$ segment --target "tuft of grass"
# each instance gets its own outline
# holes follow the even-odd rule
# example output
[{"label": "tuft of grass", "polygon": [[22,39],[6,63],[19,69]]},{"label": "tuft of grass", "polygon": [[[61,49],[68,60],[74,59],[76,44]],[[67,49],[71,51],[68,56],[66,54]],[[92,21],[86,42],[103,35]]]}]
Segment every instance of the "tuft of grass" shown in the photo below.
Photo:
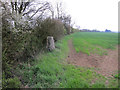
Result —
[{"label": "tuft of grass", "polygon": [[116,77],[114,78],[120,79],[120,73],[113,76]]},{"label": "tuft of grass", "polygon": [[93,87],[91,88],[105,88],[106,87],[104,82],[100,83],[102,82],[97,82],[91,86]]},{"label": "tuft of grass", "polygon": [[110,88],[118,88],[119,84],[118,83],[118,79],[116,78],[110,78],[112,79],[108,79],[109,83],[107,87]]}]

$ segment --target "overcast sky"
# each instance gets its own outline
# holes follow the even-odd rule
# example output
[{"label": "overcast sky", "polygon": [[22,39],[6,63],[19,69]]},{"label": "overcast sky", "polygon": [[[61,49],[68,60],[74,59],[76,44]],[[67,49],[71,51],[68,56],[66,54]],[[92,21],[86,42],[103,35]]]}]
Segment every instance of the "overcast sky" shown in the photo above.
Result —
[{"label": "overcast sky", "polygon": [[62,1],[64,5],[65,11],[72,16],[72,20],[76,23],[75,24],[81,27],[81,29],[96,29],[102,31],[106,30],[104,29],[109,29],[113,31],[118,31],[118,3],[120,0],[47,0],[52,2],[54,3],[60,1]]}]

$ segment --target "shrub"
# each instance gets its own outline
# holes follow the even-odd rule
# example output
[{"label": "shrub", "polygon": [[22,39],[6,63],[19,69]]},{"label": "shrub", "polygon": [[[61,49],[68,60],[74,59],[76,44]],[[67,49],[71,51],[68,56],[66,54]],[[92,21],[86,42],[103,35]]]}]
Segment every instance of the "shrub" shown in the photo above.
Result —
[{"label": "shrub", "polygon": [[71,28],[68,24],[64,24],[64,26],[68,35],[71,33]]},{"label": "shrub", "polygon": [[46,19],[41,23],[40,21],[41,25],[42,26],[37,26],[36,28],[37,32],[39,35],[37,36],[40,36],[43,42],[43,44],[45,44],[47,36],[53,36],[55,40],[56,41],[60,39],[64,34],[64,30],[63,23],[60,21],[61,20],[48,18]]},{"label": "shrub", "polygon": [[3,75],[2,80],[3,78],[2,83],[2,87],[5,88],[19,88],[21,84],[20,80],[16,77],[7,78],[6,80],[5,73],[4,71],[3,74],[2,77]]}]

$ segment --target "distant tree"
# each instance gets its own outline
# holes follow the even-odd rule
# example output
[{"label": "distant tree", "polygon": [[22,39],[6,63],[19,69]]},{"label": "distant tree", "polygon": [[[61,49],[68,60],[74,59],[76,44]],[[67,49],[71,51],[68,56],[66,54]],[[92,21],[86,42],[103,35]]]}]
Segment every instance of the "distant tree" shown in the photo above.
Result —
[{"label": "distant tree", "polygon": [[106,28],[105,32],[111,32],[111,30],[107,30]]},{"label": "distant tree", "polygon": [[64,13],[64,15],[60,17],[60,19],[63,23],[67,33],[68,34],[72,33],[71,32],[71,16],[69,15],[65,15]]}]

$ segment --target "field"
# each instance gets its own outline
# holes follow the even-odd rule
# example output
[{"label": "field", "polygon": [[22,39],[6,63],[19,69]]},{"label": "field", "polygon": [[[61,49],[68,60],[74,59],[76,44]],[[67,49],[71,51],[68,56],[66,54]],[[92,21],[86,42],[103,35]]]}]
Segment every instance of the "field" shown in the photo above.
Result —
[{"label": "field", "polygon": [[115,48],[118,43],[118,35],[115,33],[97,33],[91,32],[93,33],[87,32],[80,32],[73,35],[73,44],[75,48],[76,51],[79,52],[80,52],[80,51],[89,55],[91,54],[89,53],[96,53],[100,55],[108,54],[107,53],[107,51],[103,49],[115,49]]},{"label": "field", "polygon": [[[78,59],[76,55],[76,58],[72,58],[70,57],[75,56],[71,54],[84,55],[87,57],[91,56],[91,55],[95,54],[101,57],[109,55],[108,50],[115,51],[118,44],[118,35],[115,33],[93,33],[83,32],[79,32],[65,37],[61,40],[56,43],[56,47],[58,47],[52,52],[46,52],[43,54],[38,55],[35,60],[29,61],[28,63],[20,64],[18,68],[16,68],[16,72],[19,71],[17,74],[20,78],[22,83],[22,87],[29,88],[29,87],[36,88],[81,88],[117,88],[118,86],[118,74],[114,73],[113,72],[112,77],[102,75],[101,73],[97,73],[95,67],[90,67],[78,65],[74,64],[72,61],[70,63],[69,61],[77,58]],[[76,60],[75,64],[78,61],[79,60]],[[71,51],[75,49],[75,51]]]},{"label": "field", "polygon": [[83,67],[94,68],[95,71],[100,74],[106,77],[112,77],[116,74],[117,76],[118,72],[118,46],[119,48],[118,41],[118,34],[114,33],[104,33],[82,32],[78,32],[80,33],[76,33],[72,35],[71,34],[71,38],[68,42],[68,45],[70,49],[69,55],[68,59],[67,59],[69,63],[74,65]]}]

